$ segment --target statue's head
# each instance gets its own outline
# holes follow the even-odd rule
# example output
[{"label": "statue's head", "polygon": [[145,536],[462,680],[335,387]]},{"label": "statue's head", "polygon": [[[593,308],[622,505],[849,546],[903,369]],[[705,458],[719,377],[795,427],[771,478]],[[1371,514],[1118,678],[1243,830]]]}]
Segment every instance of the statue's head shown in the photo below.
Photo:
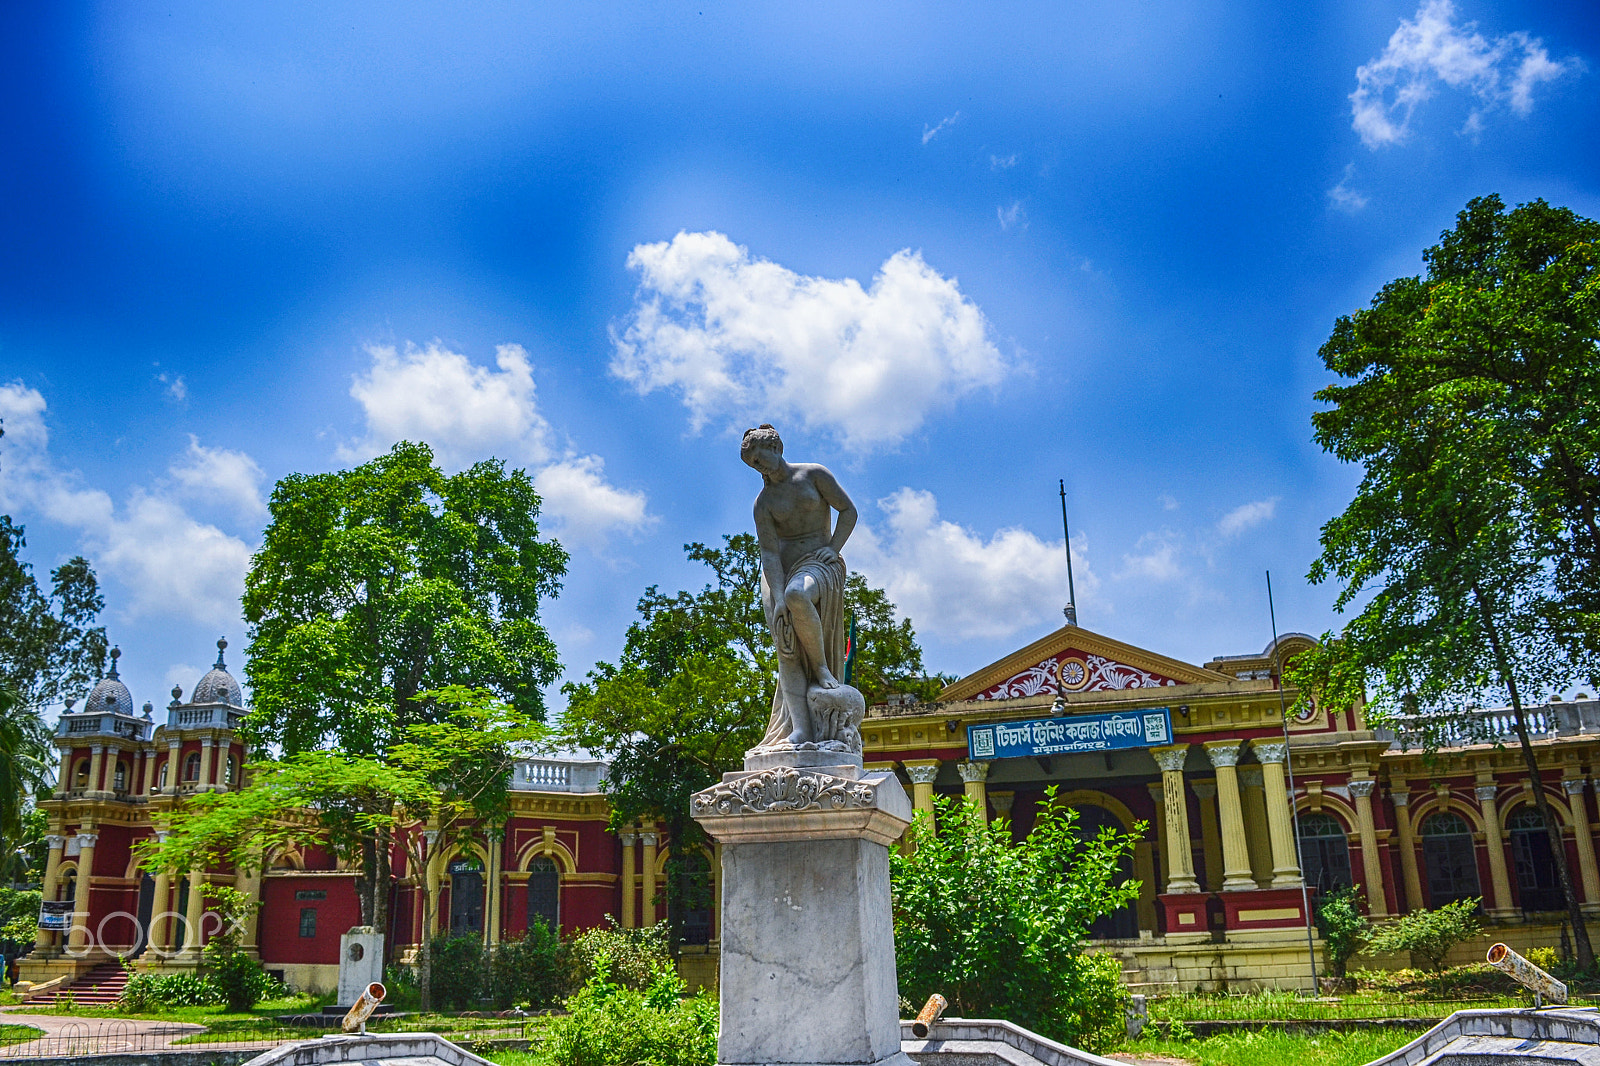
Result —
[{"label": "statue's head", "polygon": [[774,458],[781,464],[783,449],[781,437],[773,426],[767,423],[745,431],[741,445],[741,460],[764,474],[768,473]]}]

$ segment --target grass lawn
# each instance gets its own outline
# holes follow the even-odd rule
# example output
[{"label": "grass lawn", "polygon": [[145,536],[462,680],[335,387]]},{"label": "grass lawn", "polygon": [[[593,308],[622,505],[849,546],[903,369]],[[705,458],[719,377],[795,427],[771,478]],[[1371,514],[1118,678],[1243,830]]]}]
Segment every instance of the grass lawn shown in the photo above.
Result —
[{"label": "grass lawn", "polygon": [[1152,1022],[1231,1020],[1276,1021],[1359,1018],[1445,1017],[1457,1010],[1532,1006],[1532,996],[1481,996],[1437,999],[1412,995],[1357,993],[1335,998],[1308,999],[1291,992],[1263,992],[1245,995],[1178,995],[1151,999],[1148,1007]]},{"label": "grass lawn", "polygon": [[0,1045],[14,1044],[31,1040],[43,1034],[43,1030],[28,1025],[8,1024],[0,1024]]},{"label": "grass lawn", "polygon": [[1359,1066],[1396,1050],[1426,1030],[1360,1029],[1352,1031],[1311,1034],[1292,1034],[1270,1029],[1242,1033],[1233,1033],[1180,1042],[1150,1038],[1129,1042],[1116,1049],[1118,1054],[1141,1058],[1163,1058],[1180,1059],[1201,1066]]},{"label": "grass lawn", "polygon": [[79,1017],[104,1018],[129,1018],[214,1025],[230,1022],[249,1022],[263,1019],[270,1020],[277,1015],[310,1012],[320,1009],[321,999],[308,995],[295,995],[279,999],[263,1001],[248,1013],[227,1013],[223,1005],[199,1007],[176,1007],[141,1013],[125,1013],[110,1007],[75,1006],[71,1007],[40,1007],[32,1013]]}]

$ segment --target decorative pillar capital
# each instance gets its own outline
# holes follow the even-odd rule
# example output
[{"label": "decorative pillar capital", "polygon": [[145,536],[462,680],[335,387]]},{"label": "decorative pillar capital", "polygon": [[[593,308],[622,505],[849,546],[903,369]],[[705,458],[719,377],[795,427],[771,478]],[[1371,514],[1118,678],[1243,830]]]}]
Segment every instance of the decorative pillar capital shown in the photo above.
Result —
[{"label": "decorative pillar capital", "polygon": [[633,847],[638,840],[638,834],[631,832],[621,832],[619,836],[624,847]]},{"label": "decorative pillar capital", "polygon": [[1394,806],[1398,808],[1404,808],[1408,807],[1409,799],[1409,792],[1391,790],[1389,794]]},{"label": "decorative pillar capital", "polygon": [[1475,787],[1474,794],[1479,804],[1487,809],[1492,808],[1498,793],[1498,786],[1490,784]]},{"label": "decorative pillar capital", "polygon": [[1585,781],[1581,778],[1569,778],[1563,780],[1562,784],[1564,790],[1567,795],[1576,795],[1582,793],[1585,787]]},{"label": "decorative pillar capital", "polygon": [[1214,798],[1217,794],[1217,789],[1214,781],[1190,781],[1190,788],[1199,799],[1206,800]]},{"label": "decorative pillar capital", "polygon": [[932,784],[938,775],[939,765],[916,765],[906,764],[905,769],[908,776],[914,784]]},{"label": "decorative pillar capital", "polygon": [[1240,785],[1245,788],[1264,788],[1263,772],[1259,765],[1248,765],[1237,768]]},{"label": "decorative pillar capital", "polygon": [[1173,746],[1149,749],[1151,754],[1163,772],[1182,771],[1190,747],[1189,743],[1181,743]]},{"label": "decorative pillar capital", "polygon": [[640,832],[640,840],[643,845],[647,847],[653,847],[657,845],[658,841],[658,834],[653,831]]},{"label": "decorative pillar capital", "polygon": [[1378,783],[1372,779],[1352,779],[1347,784],[1352,796],[1359,799],[1366,798],[1370,799]]},{"label": "decorative pillar capital", "polygon": [[169,835],[169,831],[165,830],[156,830],[153,834],[158,843],[166,841]]},{"label": "decorative pillar capital", "polygon": [[90,747],[91,754],[96,755],[102,755],[106,750],[104,745],[100,744],[92,744]]},{"label": "decorative pillar capital", "polygon": [[964,783],[985,782],[990,768],[990,763],[986,761],[968,761],[957,763],[957,770]]},{"label": "decorative pillar capital", "polygon": [[63,835],[57,834],[46,834],[42,839],[46,842],[48,850],[54,850],[63,848],[67,839]]},{"label": "decorative pillar capital", "polygon": [[209,736],[205,736],[199,739],[203,748],[210,748],[215,746],[215,741],[213,737]]},{"label": "decorative pillar capital", "polygon": [[1213,767],[1232,767],[1236,766],[1242,750],[1242,741],[1230,739],[1230,740],[1204,742],[1203,746],[1210,760]]},{"label": "decorative pillar capital", "polygon": [[89,848],[95,848],[99,834],[91,832],[79,832],[76,837],[77,843],[80,849]]},{"label": "decorative pillar capital", "polygon": [[1287,754],[1287,744],[1282,741],[1251,741],[1251,747],[1259,761],[1263,764],[1284,762]]},{"label": "decorative pillar capital", "polygon": [[987,795],[990,804],[998,815],[1008,815],[1012,810],[1015,796],[1013,791],[990,791]]}]

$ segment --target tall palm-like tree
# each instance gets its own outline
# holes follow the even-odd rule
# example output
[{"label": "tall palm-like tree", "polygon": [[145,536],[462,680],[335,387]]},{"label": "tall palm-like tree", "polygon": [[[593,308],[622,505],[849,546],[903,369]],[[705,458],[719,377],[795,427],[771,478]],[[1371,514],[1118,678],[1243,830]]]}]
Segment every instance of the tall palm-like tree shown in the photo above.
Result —
[{"label": "tall palm-like tree", "polygon": [[44,728],[37,715],[13,690],[0,687],[0,846],[8,854],[21,843],[28,800],[35,794],[50,772],[50,762]]}]

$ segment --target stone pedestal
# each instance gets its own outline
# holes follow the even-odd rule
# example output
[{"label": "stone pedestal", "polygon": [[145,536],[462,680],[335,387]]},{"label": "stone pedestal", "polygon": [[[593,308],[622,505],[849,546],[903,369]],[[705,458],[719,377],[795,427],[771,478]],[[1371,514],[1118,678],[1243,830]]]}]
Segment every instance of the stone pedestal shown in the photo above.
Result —
[{"label": "stone pedestal", "polygon": [[887,853],[913,816],[911,804],[892,772],[863,773],[856,764],[821,767],[776,766],[725,775],[722,783],[693,796],[692,815],[722,845],[719,1063],[723,1066],[913,1066],[901,1044]]},{"label": "stone pedestal", "polygon": [[371,926],[356,926],[341,936],[338,996],[338,1006],[343,1009],[354,1005],[370,984],[383,981],[384,937]]}]

